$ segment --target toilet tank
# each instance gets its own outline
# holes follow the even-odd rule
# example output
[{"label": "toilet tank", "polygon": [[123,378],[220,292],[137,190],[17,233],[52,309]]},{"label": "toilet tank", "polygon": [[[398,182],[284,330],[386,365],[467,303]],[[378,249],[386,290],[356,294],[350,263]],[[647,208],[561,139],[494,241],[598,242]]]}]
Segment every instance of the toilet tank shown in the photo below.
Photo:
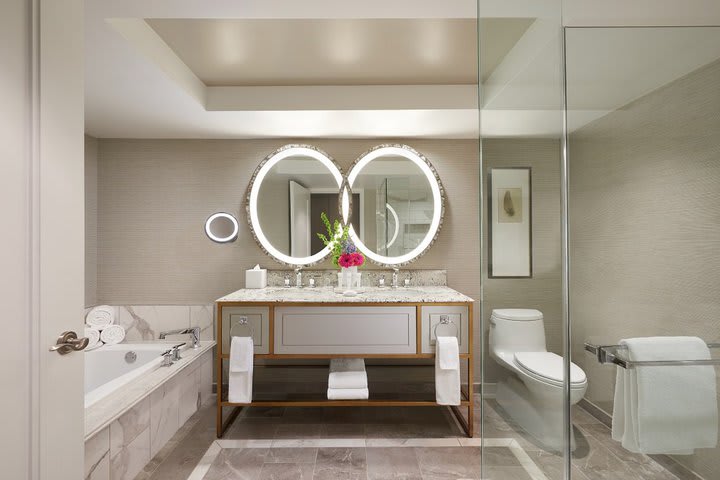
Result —
[{"label": "toilet tank", "polygon": [[546,351],[546,343],[543,316],[542,312],[532,309],[497,309],[492,312],[490,322],[489,346],[492,352],[539,352]]}]

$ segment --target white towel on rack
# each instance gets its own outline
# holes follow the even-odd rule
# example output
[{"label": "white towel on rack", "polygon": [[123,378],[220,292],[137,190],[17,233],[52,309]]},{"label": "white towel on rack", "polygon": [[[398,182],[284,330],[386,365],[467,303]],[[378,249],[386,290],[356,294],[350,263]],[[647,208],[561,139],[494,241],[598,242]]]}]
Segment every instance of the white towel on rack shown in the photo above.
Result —
[{"label": "white towel on rack", "polygon": [[368,388],[367,374],[366,373],[364,359],[358,358],[339,358],[337,359],[331,359],[328,380],[328,387],[331,389],[359,389]]},{"label": "white towel on rack", "polygon": [[113,345],[121,343],[124,339],[126,334],[125,330],[122,326],[118,325],[110,325],[103,328],[100,334],[100,340],[106,344]]},{"label": "white towel on rack", "polygon": [[[642,366],[629,369],[618,367],[617,371],[612,424],[612,438],[623,443],[623,447],[632,452],[650,454],[693,454],[696,448],[714,448],[717,444],[718,418],[715,371],[712,366],[679,365],[675,366]],[[698,337],[647,337],[622,340],[620,344],[627,347],[627,357],[629,361],[705,360],[711,358],[707,344]]]},{"label": "white towel on rack", "polygon": [[254,348],[252,337],[246,337],[232,336],[231,343],[229,365],[229,374],[228,401],[235,403],[250,403],[252,400]]},{"label": "white towel on rack", "polygon": [[327,392],[327,396],[329,400],[365,400],[369,398],[369,388],[342,388],[338,389],[328,388]]},{"label": "white towel on rack", "polygon": [[442,336],[436,338],[435,371],[435,380],[436,402],[441,405],[460,405],[461,401],[460,386],[459,351],[459,346],[456,337],[450,337]]}]

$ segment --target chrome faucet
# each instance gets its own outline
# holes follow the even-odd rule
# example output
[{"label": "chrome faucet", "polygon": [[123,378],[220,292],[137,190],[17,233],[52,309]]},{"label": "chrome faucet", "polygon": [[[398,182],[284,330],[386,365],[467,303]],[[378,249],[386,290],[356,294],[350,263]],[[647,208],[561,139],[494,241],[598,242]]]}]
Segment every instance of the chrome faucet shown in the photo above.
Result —
[{"label": "chrome faucet", "polygon": [[192,347],[195,349],[199,348],[200,344],[200,328],[196,326],[188,328],[161,332],[159,335],[159,339],[165,339],[169,335],[173,335],[190,334],[192,342]]},{"label": "chrome faucet", "polygon": [[302,267],[299,267],[295,269],[296,282],[296,286],[297,288],[301,288],[303,287],[302,276]]},{"label": "chrome faucet", "polygon": [[398,280],[399,268],[395,267],[391,267],[393,268],[392,281],[392,285],[391,283],[392,288],[397,288],[398,286]]}]

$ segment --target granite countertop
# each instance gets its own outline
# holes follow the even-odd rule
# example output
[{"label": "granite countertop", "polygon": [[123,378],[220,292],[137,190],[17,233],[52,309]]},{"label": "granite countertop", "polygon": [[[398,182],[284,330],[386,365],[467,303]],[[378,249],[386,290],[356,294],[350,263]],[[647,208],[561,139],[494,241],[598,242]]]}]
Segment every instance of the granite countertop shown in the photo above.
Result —
[{"label": "granite countertop", "polygon": [[440,303],[473,302],[473,299],[451,288],[444,286],[413,286],[409,287],[388,288],[368,287],[362,288],[356,297],[347,297],[332,287],[301,288],[267,287],[263,289],[242,289],[219,298],[217,302],[315,303],[350,303],[354,304],[371,303]]}]

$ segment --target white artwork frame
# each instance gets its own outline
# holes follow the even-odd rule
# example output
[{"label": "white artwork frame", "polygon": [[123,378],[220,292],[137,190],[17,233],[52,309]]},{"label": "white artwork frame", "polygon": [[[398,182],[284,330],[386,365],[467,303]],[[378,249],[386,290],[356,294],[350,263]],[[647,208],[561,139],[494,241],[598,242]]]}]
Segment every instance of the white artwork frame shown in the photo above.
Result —
[{"label": "white artwork frame", "polygon": [[531,167],[504,167],[488,169],[488,278],[533,278],[532,234],[532,194]]}]

